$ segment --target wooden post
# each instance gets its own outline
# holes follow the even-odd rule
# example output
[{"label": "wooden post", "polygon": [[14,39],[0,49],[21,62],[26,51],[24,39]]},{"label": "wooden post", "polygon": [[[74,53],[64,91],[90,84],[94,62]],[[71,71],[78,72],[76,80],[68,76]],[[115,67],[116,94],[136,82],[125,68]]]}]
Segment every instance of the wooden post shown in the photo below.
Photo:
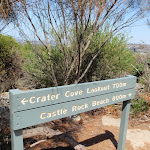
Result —
[{"label": "wooden post", "polygon": [[130,104],[131,100],[126,100],[128,101],[124,101],[122,107],[121,123],[120,126],[119,138],[118,143],[117,150],[125,150],[126,137],[128,124],[129,115],[130,109]]},{"label": "wooden post", "polygon": [[134,98],[135,92],[136,77],[132,76],[122,78],[103,81],[99,81],[88,83],[77,84],[58,87],[48,88],[29,91],[21,91],[17,89],[13,90],[10,90],[9,94],[10,102],[10,111],[11,133],[11,138],[12,150],[24,150],[22,130],[27,127],[47,122],[59,119],[84,112],[116,103],[123,102],[121,122],[120,129],[118,146],[118,150],[124,150],[125,148],[126,135],[130,108],[130,99]]},{"label": "wooden post", "polygon": [[19,93],[19,90],[11,90],[11,92],[9,92],[10,104],[10,115],[11,131],[11,146],[12,150],[22,150],[24,149],[23,140],[22,129],[18,130],[14,130],[14,118],[13,103],[14,103],[18,100],[18,96],[14,95]]},{"label": "wooden post", "polygon": [[22,130],[15,130],[15,131],[11,129],[11,144],[12,150],[23,150],[24,148],[23,143],[23,139]]}]

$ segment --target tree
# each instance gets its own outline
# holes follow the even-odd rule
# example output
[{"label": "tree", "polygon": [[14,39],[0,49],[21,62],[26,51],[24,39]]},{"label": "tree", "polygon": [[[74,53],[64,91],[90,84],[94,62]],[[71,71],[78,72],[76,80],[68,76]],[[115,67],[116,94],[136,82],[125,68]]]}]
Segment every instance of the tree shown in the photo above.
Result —
[{"label": "tree", "polygon": [[[150,17],[149,19],[150,11],[150,1],[148,0],[144,0],[144,3],[145,2],[147,7],[145,7],[146,12],[147,12],[145,16],[143,17],[147,19],[147,24],[150,25]],[[139,0],[136,0],[135,6],[138,7],[142,7],[143,3],[143,1]]]},{"label": "tree", "polygon": [[[111,39],[107,41],[107,43],[102,49],[100,54],[95,60],[92,64],[87,73],[81,81],[82,82],[89,82],[95,80],[102,80],[115,77],[121,77],[127,73],[127,74],[131,73],[133,68],[132,69],[131,64],[134,64],[132,52],[126,48],[127,44],[126,39],[124,34],[117,34],[113,35],[112,35]],[[49,77],[50,71],[48,67],[47,66],[49,65],[48,56],[46,50],[42,45],[40,46],[37,44],[33,44],[30,42],[26,44],[25,44],[23,52],[22,52],[25,59],[24,69],[28,72],[30,73],[30,74],[36,82],[37,88],[45,87],[49,87],[53,84],[50,78]],[[51,48],[51,57],[54,68],[54,71],[56,75],[58,83],[61,85],[65,84],[64,83],[63,79],[65,78],[64,73],[64,68],[63,64],[65,64],[64,59],[63,60],[64,55],[61,52],[57,46],[55,46]],[[99,46],[101,46],[102,39],[105,39],[105,35],[109,34],[109,26],[108,29],[103,32],[100,31],[95,34],[91,42],[88,52],[84,55],[81,70],[85,70],[86,66],[93,56],[97,50]],[[76,47],[76,43],[74,47],[73,44],[69,51],[70,58],[76,51],[77,54]],[[73,81],[75,76],[76,76],[76,72],[72,72],[70,76],[69,82]],[[101,37],[101,43],[99,40]]]},{"label": "tree", "polygon": [[16,17],[16,12],[14,10],[14,6],[13,4],[17,1],[5,0],[1,0],[0,3],[0,27],[1,25],[0,30],[0,32],[5,29],[8,25],[14,21],[15,21]]},{"label": "tree", "polygon": [[[31,35],[41,42],[44,48],[38,50],[43,50],[37,53],[39,58],[44,62],[42,67],[48,70],[51,86],[55,86],[82,82],[82,81],[96,59],[101,53],[102,48],[104,47],[114,34],[135,22],[146,14],[146,2],[143,1],[140,8],[135,5],[136,0],[35,0],[18,0],[14,5],[16,9],[22,13],[22,17],[19,17],[17,21],[17,25],[23,35],[24,36],[29,35],[31,38]],[[100,44],[96,45],[93,49],[92,57],[85,63],[85,56],[91,51],[90,47],[94,37],[99,30],[106,36],[101,36],[99,40]],[[56,46],[57,54],[56,52],[54,56],[51,41],[53,40]],[[57,69],[55,69],[57,65],[61,66],[63,70],[58,74]],[[105,33],[108,23],[109,25],[109,32]],[[63,77],[61,81],[59,79],[60,74]],[[133,10],[133,6],[137,8]]]},{"label": "tree", "polygon": [[[111,38],[112,34],[114,34],[135,22],[143,17],[146,13],[146,2],[143,1],[140,8],[134,4],[138,1],[132,0],[107,0],[103,1],[95,0],[53,0],[55,1],[47,0],[41,0],[37,1],[19,1],[18,7],[22,11],[23,17],[18,21],[22,22],[22,26],[20,25],[19,27],[24,34],[27,33],[35,35],[37,38],[44,46],[48,55],[49,66],[50,73],[49,75],[54,86],[60,85],[57,79],[56,73],[54,70],[54,63],[59,63],[52,59],[51,52],[51,45],[50,41],[53,40],[62,54],[63,64],[61,64],[64,69],[62,73],[64,77],[62,84],[68,84],[77,83],[81,81],[93,63],[100,53],[102,48],[107,42]],[[82,68],[83,60],[84,55],[88,52],[92,40],[97,31],[102,30],[104,31],[107,23],[110,27],[109,34],[105,36],[105,39],[100,39],[101,45],[95,47],[96,50],[91,59],[83,70]],[[75,78],[70,79],[73,73]],[[133,5],[136,9],[132,9]],[[74,50],[70,53],[70,49]],[[25,28],[26,32],[22,30]]]},{"label": "tree", "polygon": [[21,76],[22,72],[20,64],[21,60],[21,57],[18,52],[21,47],[20,44],[15,41],[16,40],[9,36],[0,35],[0,92],[8,91],[10,89],[16,88],[16,83],[17,79]]},{"label": "tree", "polygon": [[[60,84],[65,84],[77,83],[81,81],[91,66],[93,62],[100,53],[102,48],[107,42],[111,38],[112,34],[114,34],[133,23],[144,16],[148,9],[148,1],[130,0],[120,0],[122,1],[114,0],[99,1],[97,0],[53,0],[55,1],[47,0],[32,1],[22,0],[10,1],[1,1],[1,15],[5,20],[8,18],[14,18],[15,14],[20,11],[23,17],[20,17],[17,23],[18,27],[23,34],[27,33],[35,35],[39,41],[43,44],[47,51],[49,63],[50,77],[54,87],[55,86],[60,85],[57,80],[56,73],[54,70],[54,66],[55,60],[52,61],[51,57],[51,45],[50,40],[54,40],[55,44],[56,44],[63,55],[64,63],[62,67],[64,68],[63,77],[64,75],[64,82]],[[81,67],[83,63],[83,59],[84,55],[88,52],[91,42],[94,36],[98,30],[105,30],[105,26],[109,23],[110,25],[110,31],[108,35],[103,39],[99,48],[95,47],[96,51],[92,58],[83,70]],[[74,80],[70,80],[71,73],[74,73]],[[74,55],[69,53],[70,49],[74,49]],[[132,7],[137,8],[133,11]],[[73,27],[75,29],[72,31]],[[136,4],[140,4],[140,6]]]},{"label": "tree", "polygon": [[[107,41],[107,43],[101,50],[100,54],[95,60],[93,63],[85,76],[87,80],[83,80],[83,82],[92,81],[92,79],[97,80],[104,80],[112,78],[122,77],[126,75],[127,74],[131,74],[133,70],[133,68],[131,68],[131,64],[134,64],[134,57],[133,53],[129,50],[127,48],[127,40],[124,34],[117,34],[113,35],[112,35],[111,39]],[[95,46],[101,44],[98,39],[100,39],[100,37],[103,37],[101,33],[99,32],[97,32],[92,41],[91,44],[90,48],[91,52],[87,53],[89,58],[90,59],[84,58],[85,60],[85,64],[92,58],[93,50]],[[105,31],[105,34],[109,34],[109,31]],[[84,67],[85,65],[81,66]],[[97,51],[97,49],[94,50]]]}]

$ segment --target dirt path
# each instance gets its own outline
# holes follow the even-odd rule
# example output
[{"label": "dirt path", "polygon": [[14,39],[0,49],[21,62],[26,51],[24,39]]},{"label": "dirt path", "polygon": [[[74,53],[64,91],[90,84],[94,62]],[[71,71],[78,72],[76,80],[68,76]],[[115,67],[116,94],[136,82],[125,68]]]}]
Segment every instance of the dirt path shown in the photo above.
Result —
[{"label": "dirt path", "polygon": [[[77,134],[79,135],[80,142],[92,150],[116,150],[119,133],[120,121],[120,119],[116,118],[115,120],[114,116],[106,116],[98,117],[98,116],[92,120],[89,120],[87,124],[85,123],[84,127],[81,133]],[[126,150],[149,150],[150,148],[150,128],[149,128],[144,125],[139,128],[132,127],[129,122],[129,127],[127,133]]]},{"label": "dirt path", "polygon": [[[129,121],[129,126],[127,132],[127,138],[126,138],[127,140],[126,149],[143,150],[149,150],[150,148],[150,126],[149,126],[150,124],[146,123],[142,125],[141,123],[140,127],[136,126],[132,127]],[[111,126],[112,128],[117,127],[119,130],[120,123],[120,119],[116,119],[109,116],[103,116],[101,120],[102,120],[102,124],[105,126]],[[133,145],[132,146],[128,148],[129,145]],[[129,143],[131,144],[128,144]]]},{"label": "dirt path", "polygon": [[[75,131],[76,136],[73,138],[76,138],[79,143],[84,145],[90,150],[116,150],[119,133],[120,119],[118,119],[118,117],[111,115],[110,117],[109,115],[101,116],[98,115],[94,117],[93,116],[89,117],[90,116],[84,116],[83,126],[79,131]],[[129,121],[129,124],[127,134],[126,146],[125,150],[150,150],[150,122],[142,123],[137,123],[136,125]],[[33,149],[36,150],[71,150],[71,148],[67,147],[67,145],[58,141],[52,139],[38,145]]]},{"label": "dirt path", "polygon": [[[93,150],[116,150],[119,133],[120,121],[121,111],[115,109],[111,107],[108,107],[105,111],[104,116],[100,113],[92,115],[82,114],[82,125],[75,130],[73,134],[73,132],[71,132],[73,137],[74,138],[80,143],[86,146],[88,149]],[[143,113],[139,118],[140,119],[130,119],[129,122],[127,134],[126,146],[125,150],[150,150],[150,109],[145,116]],[[31,148],[31,150],[71,150],[71,148],[66,144],[56,140],[58,139],[50,139],[46,141],[35,146],[35,147]],[[1,118],[8,121],[1,122],[1,124],[0,125],[6,127],[9,123],[9,119],[8,100],[8,94],[4,95],[2,100],[1,98],[0,105],[4,106],[4,110],[2,106],[1,108],[1,113],[0,120]],[[27,146],[41,139],[43,139],[43,137],[38,137],[33,139],[30,139],[24,143]],[[68,125],[67,129],[70,129],[70,125]],[[149,102],[150,99],[145,97]],[[67,130],[62,130],[63,133]],[[64,128],[64,125],[62,125],[62,128]],[[110,115],[105,115],[108,114]],[[1,150],[1,145],[0,148]]]}]

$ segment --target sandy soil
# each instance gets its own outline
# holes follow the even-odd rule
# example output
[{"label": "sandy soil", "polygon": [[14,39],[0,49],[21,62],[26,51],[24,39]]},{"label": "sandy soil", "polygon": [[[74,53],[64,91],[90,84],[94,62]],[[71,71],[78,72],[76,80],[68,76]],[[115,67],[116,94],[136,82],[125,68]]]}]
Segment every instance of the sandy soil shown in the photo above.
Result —
[{"label": "sandy soil", "polygon": [[[91,116],[86,115],[82,116],[83,120],[82,125],[79,130],[73,131],[75,132],[73,137],[81,144],[85,145],[88,149],[89,150],[116,150],[119,133],[120,120],[119,116],[113,115],[108,115],[100,116],[102,115],[97,115]],[[132,119],[129,123],[128,128],[127,137],[125,150],[149,150],[150,148],[150,122],[144,121],[141,124],[139,119],[138,121]],[[54,139],[50,139],[45,142],[35,146],[32,150],[71,150],[71,148],[66,144],[58,141]]]},{"label": "sandy soil", "polygon": [[[66,123],[66,126],[65,124],[58,121],[59,127],[63,132],[67,131],[69,130],[73,138],[77,140],[79,143],[84,145],[90,150],[116,150],[118,140],[120,123],[121,110],[121,106],[117,106],[117,108],[110,106],[109,106],[104,109],[104,114],[102,111],[86,114],[87,113],[81,114],[82,119],[80,124],[74,126],[74,125]],[[129,118],[129,122],[127,134],[126,146],[125,150],[150,150],[150,110],[145,114],[141,114],[138,119],[133,118]],[[65,143],[61,142],[54,138],[53,139],[49,139],[37,145],[32,148],[29,149],[33,150],[73,150]],[[8,111],[9,112],[7,107],[4,107],[4,112],[2,108],[1,110],[0,117],[2,125],[5,129],[6,131],[6,135],[8,131],[8,135],[9,134],[9,130],[7,131],[6,124],[7,125],[9,125],[9,118],[8,121],[9,115]],[[45,138],[43,137],[35,137],[24,141],[24,144],[26,147],[39,140],[41,140]],[[6,99],[4,94],[2,101],[1,99],[2,106],[8,106],[8,97],[6,97]],[[148,96],[144,98],[148,101],[150,101],[150,97]],[[0,145],[0,150],[1,150],[1,146]]]}]

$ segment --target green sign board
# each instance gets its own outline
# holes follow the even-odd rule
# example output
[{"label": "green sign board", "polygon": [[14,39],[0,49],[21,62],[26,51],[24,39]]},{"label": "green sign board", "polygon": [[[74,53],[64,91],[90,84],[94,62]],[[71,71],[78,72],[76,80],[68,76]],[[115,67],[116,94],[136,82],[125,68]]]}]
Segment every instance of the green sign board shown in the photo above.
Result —
[{"label": "green sign board", "polygon": [[[15,132],[19,133],[22,129],[31,126],[62,118],[91,110],[120,102],[124,102],[123,106],[123,110],[128,108],[124,106],[129,102],[130,99],[134,98],[135,92],[136,77],[132,76],[126,76],[128,77],[101,81],[84,83],[82,84],[77,84],[64,86],[54,87],[42,89],[26,91],[14,90],[10,90],[10,106],[11,122],[11,126],[12,134]],[[12,149],[15,150],[19,150],[14,148],[16,143],[13,139]],[[128,116],[129,110],[124,112],[128,113],[125,114],[123,119],[125,119],[125,116]],[[119,128],[121,129],[126,124],[126,122]],[[15,140],[17,136],[15,134],[13,138]]]},{"label": "green sign board", "polygon": [[14,112],[30,109],[34,109],[40,107],[66,102],[80,99],[89,97],[98,96],[105,94],[123,90],[128,89],[134,88],[136,80],[135,78],[128,76],[130,77],[115,79],[103,81],[91,82],[80,84],[76,84],[72,85],[62,86],[47,88],[36,90],[26,91],[14,90],[10,90],[10,94],[11,92],[14,98],[15,96],[15,102],[12,103],[11,106]]}]

